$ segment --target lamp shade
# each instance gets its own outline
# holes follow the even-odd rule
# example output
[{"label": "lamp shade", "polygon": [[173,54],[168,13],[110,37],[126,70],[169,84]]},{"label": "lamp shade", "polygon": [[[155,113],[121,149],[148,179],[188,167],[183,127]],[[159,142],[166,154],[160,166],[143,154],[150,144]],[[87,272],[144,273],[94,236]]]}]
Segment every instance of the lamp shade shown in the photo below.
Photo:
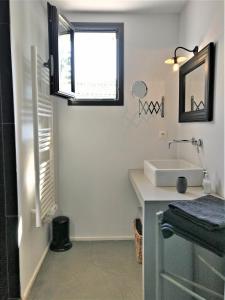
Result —
[{"label": "lamp shade", "polygon": [[170,59],[166,59],[165,62],[167,64],[174,64],[174,58],[168,58]]},{"label": "lamp shade", "polygon": [[183,56],[179,56],[171,58],[165,60],[166,65],[167,64],[170,64],[181,63],[187,60],[187,58]]}]

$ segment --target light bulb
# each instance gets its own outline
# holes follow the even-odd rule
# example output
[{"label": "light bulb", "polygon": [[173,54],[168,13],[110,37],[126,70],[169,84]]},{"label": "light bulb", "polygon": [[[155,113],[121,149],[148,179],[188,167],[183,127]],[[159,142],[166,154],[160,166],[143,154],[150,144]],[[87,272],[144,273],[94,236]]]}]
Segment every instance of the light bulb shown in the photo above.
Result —
[{"label": "light bulb", "polygon": [[164,61],[166,62],[164,63],[169,64],[174,64],[174,58],[170,58]]},{"label": "light bulb", "polygon": [[187,58],[186,57],[178,56],[177,59],[177,63],[181,63],[187,60]]},{"label": "light bulb", "polygon": [[177,63],[176,62],[173,66],[173,71],[175,72],[179,70],[179,64]]}]

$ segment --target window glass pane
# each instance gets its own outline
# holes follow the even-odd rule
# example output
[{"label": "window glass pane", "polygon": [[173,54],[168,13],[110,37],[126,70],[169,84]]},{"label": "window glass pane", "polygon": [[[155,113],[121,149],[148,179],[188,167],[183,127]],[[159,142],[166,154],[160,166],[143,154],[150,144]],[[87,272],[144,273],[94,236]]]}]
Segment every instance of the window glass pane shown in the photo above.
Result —
[{"label": "window glass pane", "polygon": [[58,40],[59,72],[59,91],[64,92],[71,93],[71,37],[70,30],[67,25],[63,22],[63,19],[59,19],[59,25]]},{"label": "window glass pane", "polygon": [[117,41],[115,32],[76,32],[74,40],[75,62],[75,95],[77,99],[116,99],[117,60]]}]

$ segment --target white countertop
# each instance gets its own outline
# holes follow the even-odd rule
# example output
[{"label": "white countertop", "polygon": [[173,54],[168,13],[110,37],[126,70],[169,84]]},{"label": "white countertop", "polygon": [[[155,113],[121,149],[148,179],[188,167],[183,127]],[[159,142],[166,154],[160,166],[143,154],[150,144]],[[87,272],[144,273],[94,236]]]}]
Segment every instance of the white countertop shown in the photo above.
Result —
[{"label": "white countertop", "polygon": [[132,169],[128,171],[129,173],[129,178],[137,195],[138,198],[142,205],[146,202],[168,201],[183,200],[192,200],[204,195],[202,187],[188,187],[187,192],[184,194],[179,193],[176,191],[176,187],[157,187],[153,186],[149,179],[144,175],[144,170],[142,169]]}]

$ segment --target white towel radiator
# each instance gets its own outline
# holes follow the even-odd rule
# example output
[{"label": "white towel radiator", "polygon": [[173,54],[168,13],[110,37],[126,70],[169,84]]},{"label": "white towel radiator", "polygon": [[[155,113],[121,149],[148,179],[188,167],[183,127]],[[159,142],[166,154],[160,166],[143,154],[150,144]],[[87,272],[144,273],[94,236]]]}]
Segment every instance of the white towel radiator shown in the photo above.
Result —
[{"label": "white towel radiator", "polygon": [[[193,297],[193,299],[204,300],[208,300],[204,297],[203,297],[198,293],[186,286],[187,285],[191,286],[201,291],[203,291],[210,295],[215,297],[218,299],[225,300],[225,295],[220,294],[215,291],[208,288],[200,284],[187,279],[179,275],[169,272],[164,271],[164,240],[161,231],[161,225],[163,214],[162,210],[156,214],[156,300],[162,300],[166,299],[163,290],[163,280],[166,280],[180,289],[185,293],[186,293]],[[223,281],[225,287],[225,276],[217,270],[201,256],[198,254],[198,259],[211,271],[215,274]],[[186,285],[183,284],[186,283]]]},{"label": "white towel radiator", "polygon": [[31,48],[32,85],[33,111],[33,118],[34,124],[33,128],[34,136],[34,153],[35,175],[35,208],[34,210],[36,218],[36,227],[41,227],[43,223],[50,221],[55,214],[57,209],[55,194],[55,184],[53,138],[53,107],[52,100],[49,93],[50,90],[49,85],[49,69],[44,66],[44,61],[37,52],[37,47],[33,46]]}]

